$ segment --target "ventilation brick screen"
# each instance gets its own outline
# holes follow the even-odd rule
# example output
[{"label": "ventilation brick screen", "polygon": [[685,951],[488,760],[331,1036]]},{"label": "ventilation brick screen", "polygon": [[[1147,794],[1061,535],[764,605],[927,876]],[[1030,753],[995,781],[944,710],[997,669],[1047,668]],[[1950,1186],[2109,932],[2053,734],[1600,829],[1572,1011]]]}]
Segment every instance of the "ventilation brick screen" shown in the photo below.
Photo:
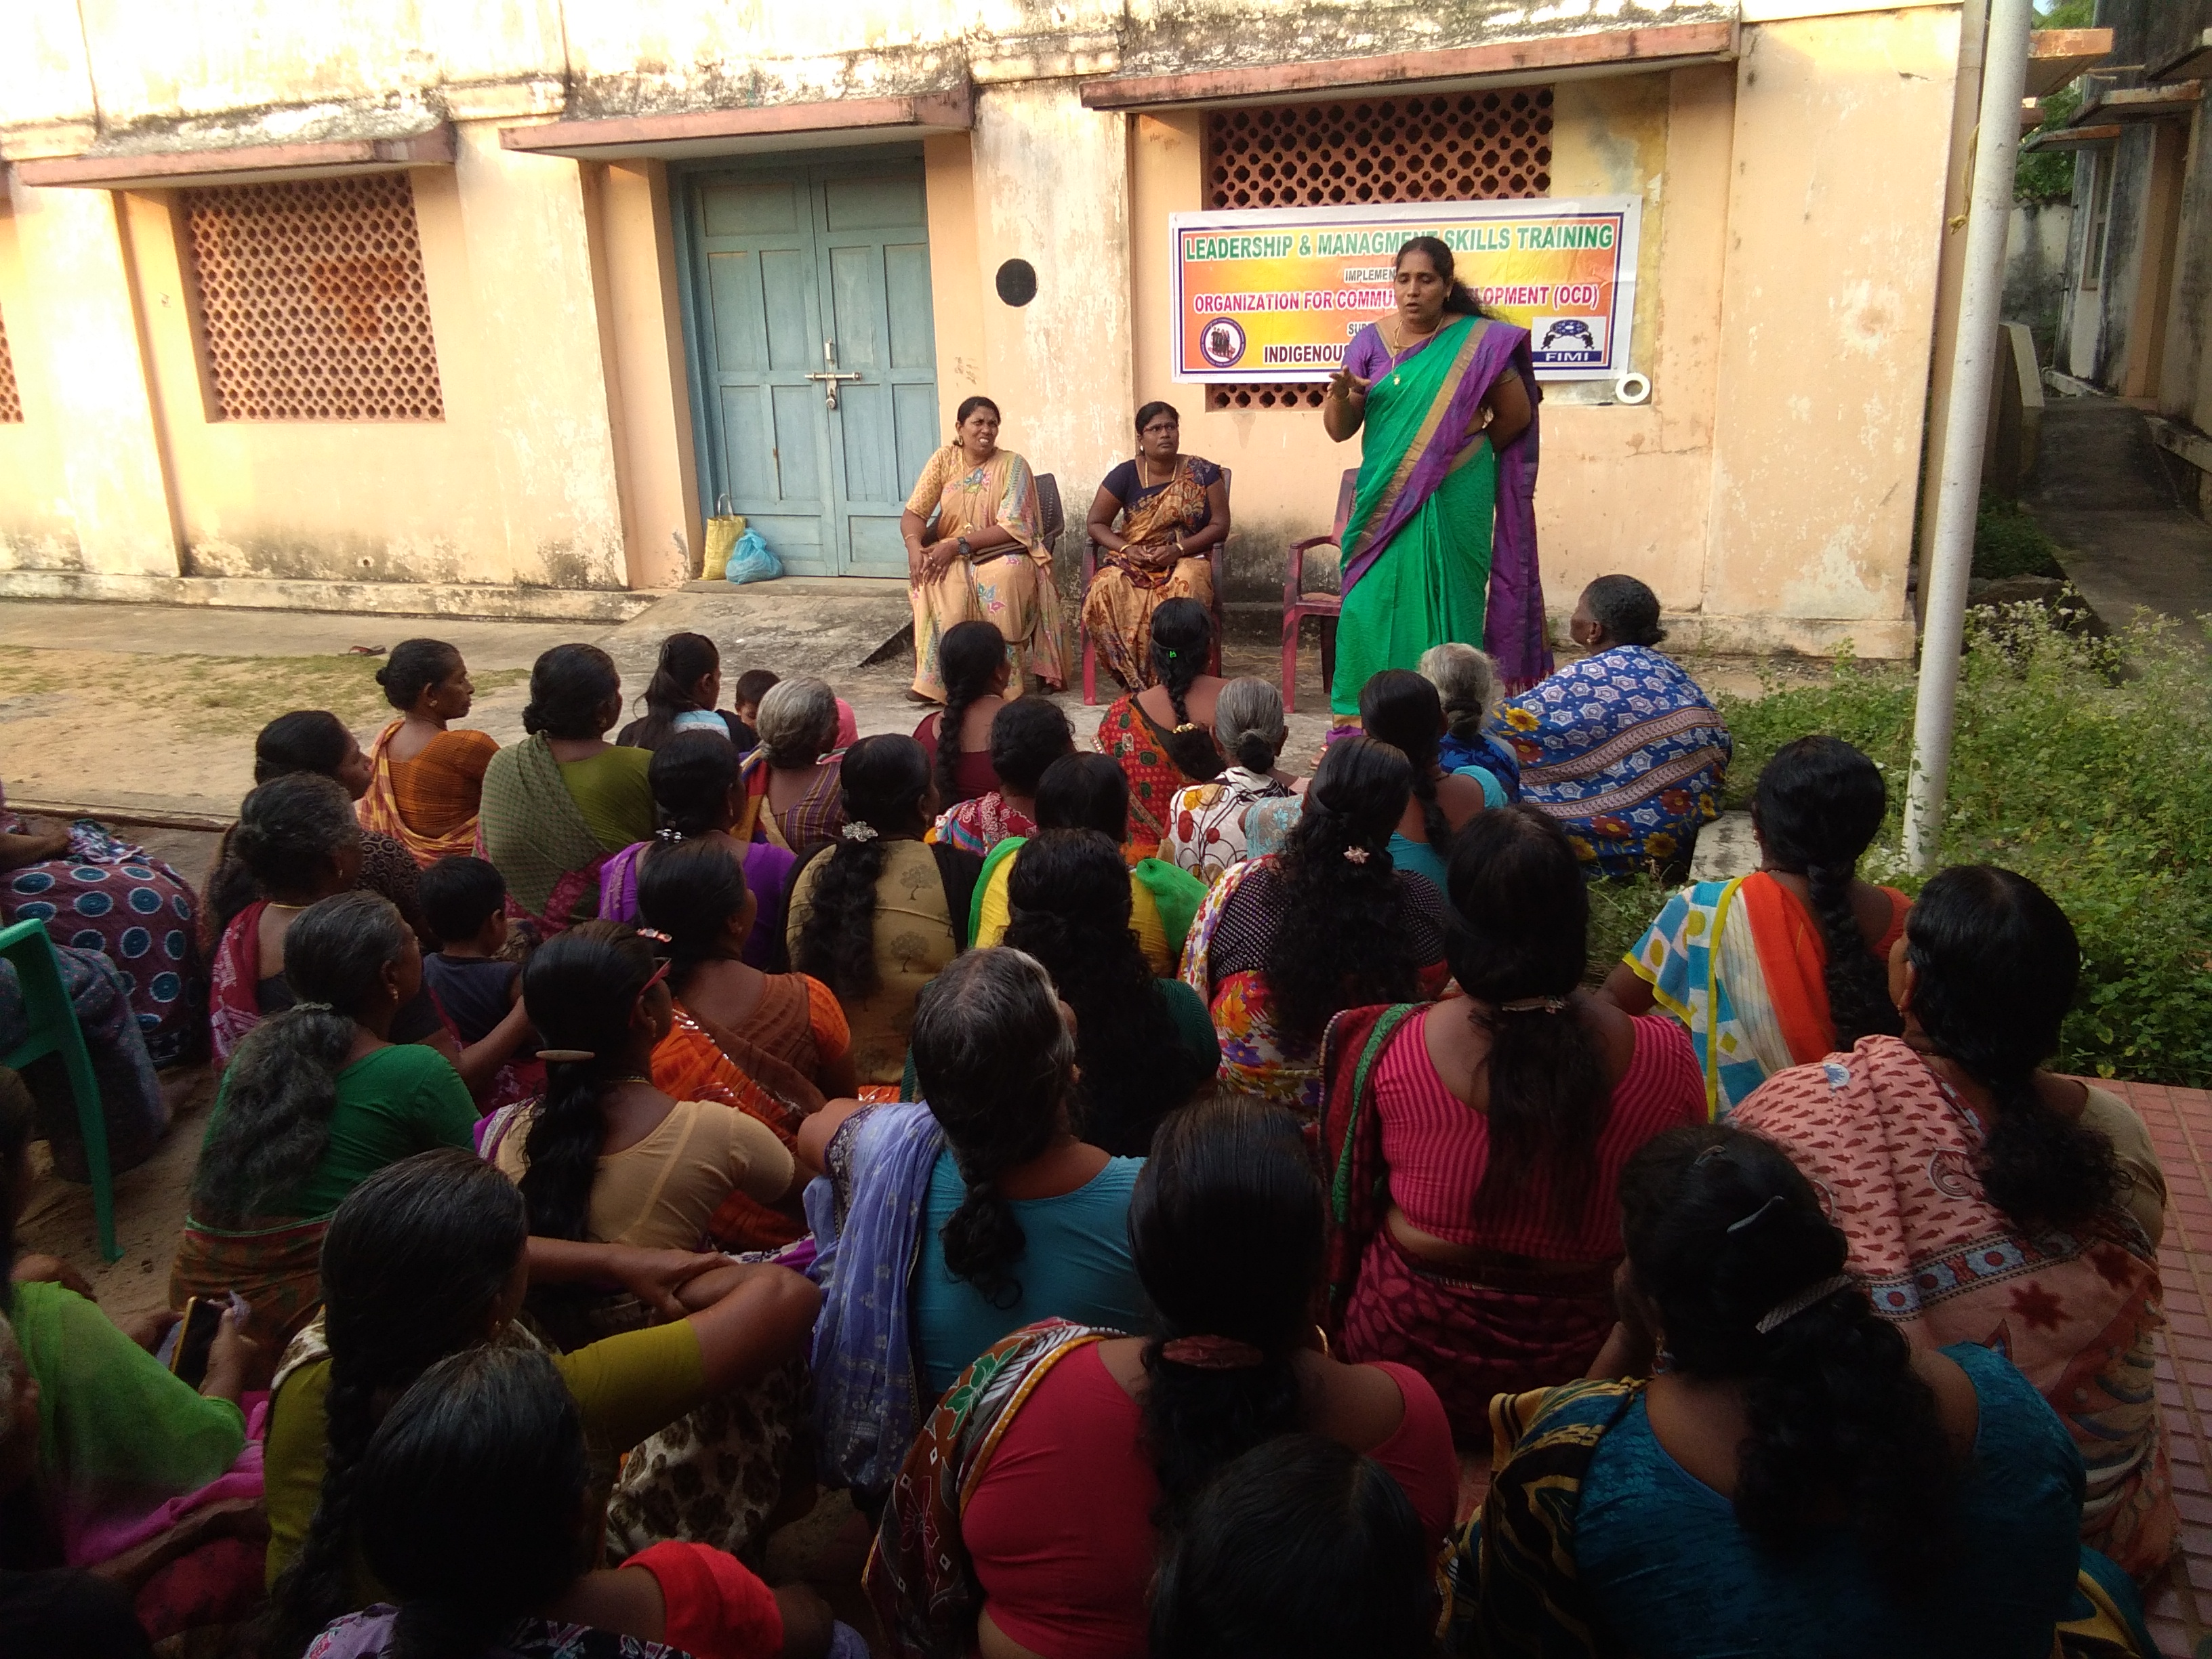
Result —
[{"label": "ventilation brick screen", "polygon": [[436,421],[444,414],[410,183],[404,172],[331,179],[216,187],[185,191],[185,213],[204,353],[219,418],[245,421]]},{"label": "ventilation brick screen", "polygon": [[[1205,125],[1206,208],[1212,210],[1494,199],[1543,196],[1549,193],[1553,94],[1547,87],[1356,100],[1210,111]],[[1208,409],[1318,408],[1327,388],[1318,384],[1210,384],[1206,390]]]},{"label": "ventilation brick screen", "polygon": [[21,422],[24,419],[3,319],[0,319],[0,423]]}]

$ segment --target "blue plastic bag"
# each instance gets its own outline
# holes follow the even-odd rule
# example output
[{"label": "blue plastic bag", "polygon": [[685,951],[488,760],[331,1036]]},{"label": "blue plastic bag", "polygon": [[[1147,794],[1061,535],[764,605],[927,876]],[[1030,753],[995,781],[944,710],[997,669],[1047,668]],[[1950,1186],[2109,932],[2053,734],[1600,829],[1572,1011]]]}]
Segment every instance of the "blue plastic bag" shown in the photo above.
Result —
[{"label": "blue plastic bag", "polygon": [[780,578],[784,573],[780,561],[768,548],[757,531],[748,528],[738,540],[729,556],[725,574],[728,582],[742,585]]}]

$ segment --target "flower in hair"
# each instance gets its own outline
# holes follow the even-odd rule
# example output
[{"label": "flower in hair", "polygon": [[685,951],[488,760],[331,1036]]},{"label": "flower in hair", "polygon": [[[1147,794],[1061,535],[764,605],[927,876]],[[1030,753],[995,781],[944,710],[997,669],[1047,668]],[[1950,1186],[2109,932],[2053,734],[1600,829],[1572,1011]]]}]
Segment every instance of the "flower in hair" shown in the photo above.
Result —
[{"label": "flower in hair", "polygon": [[1346,847],[1343,852],[1343,857],[1348,862],[1363,867],[1369,863],[1371,855],[1369,848],[1356,844]]},{"label": "flower in hair", "polygon": [[842,837],[847,841],[857,843],[864,843],[878,839],[878,832],[873,826],[864,822],[854,821],[845,823],[842,830]]},{"label": "flower in hair", "polygon": [[647,927],[639,926],[634,929],[638,937],[664,945],[672,944],[672,936],[667,933]]}]

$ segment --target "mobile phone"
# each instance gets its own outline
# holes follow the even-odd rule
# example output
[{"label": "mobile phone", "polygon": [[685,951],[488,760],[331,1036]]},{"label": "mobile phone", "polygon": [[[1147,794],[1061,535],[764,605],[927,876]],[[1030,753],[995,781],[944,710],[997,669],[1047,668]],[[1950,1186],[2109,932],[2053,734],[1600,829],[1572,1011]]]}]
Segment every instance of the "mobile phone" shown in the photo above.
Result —
[{"label": "mobile phone", "polygon": [[227,1300],[195,1296],[187,1300],[168,1364],[173,1373],[196,1390],[204,1382],[212,1344],[219,1328],[222,1316],[228,1304]]}]

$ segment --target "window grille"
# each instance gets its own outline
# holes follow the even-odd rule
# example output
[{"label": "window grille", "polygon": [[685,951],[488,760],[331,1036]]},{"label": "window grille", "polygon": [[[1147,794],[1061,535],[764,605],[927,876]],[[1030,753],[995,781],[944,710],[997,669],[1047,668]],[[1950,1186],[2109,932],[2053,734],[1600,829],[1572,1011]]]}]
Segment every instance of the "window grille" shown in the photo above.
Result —
[{"label": "window grille", "polygon": [[[1206,206],[1210,210],[1536,198],[1549,193],[1553,95],[1548,87],[1361,99],[1211,111],[1205,118]],[[1327,387],[1323,385],[1242,383],[1207,386],[1208,409],[1319,408]]]},{"label": "window grille", "polygon": [[184,207],[201,342],[218,419],[248,421],[436,421],[444,414],[410,182],[404,172],[330,179],[224,186],[186,191]]}]

